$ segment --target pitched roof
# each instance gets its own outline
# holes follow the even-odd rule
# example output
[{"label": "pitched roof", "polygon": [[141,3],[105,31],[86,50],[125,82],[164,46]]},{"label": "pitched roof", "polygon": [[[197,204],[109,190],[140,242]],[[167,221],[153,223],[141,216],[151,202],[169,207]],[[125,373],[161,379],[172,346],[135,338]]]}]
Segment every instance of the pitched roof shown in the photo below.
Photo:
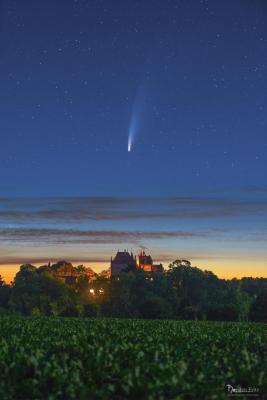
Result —
[{"label": "pitched roof", "polygon": [[132,263],[134,260],[134,258],[132,254],[130,255],[131,254],[127,251],[120,252],[118,251],[115,257],[112,262],[116,264],[123,264]]}]

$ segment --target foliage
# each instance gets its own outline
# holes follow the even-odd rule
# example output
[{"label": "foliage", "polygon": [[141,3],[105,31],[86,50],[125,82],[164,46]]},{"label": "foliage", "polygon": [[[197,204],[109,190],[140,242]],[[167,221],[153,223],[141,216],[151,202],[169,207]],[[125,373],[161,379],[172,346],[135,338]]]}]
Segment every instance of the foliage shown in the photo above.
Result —
[{"label": "foliage", "polygon": [[267,392],[267,364],[266,327],[262,324],[182,321],[130,320],[73,318],[17,317],[0,318],[0,369],[1,373],[0,388],[0,398],[4,400],[19,399],[23,400],[60,399],[76,400],[99,399],[116,399],[120,400],[133,399],[161,400],[176,399],[227,399],[226,385],[259,388],[261,396]]},{"label": "foliage", "polygon": [[60,281],[52,277],[46,273],[39,274],[36,268],[30,265],[24,265],[17,274],[11,292],[9,302],[9,307],[11,311],[24,315],[51,315],[55,316],[59,315],[66,316],[77,316],[82,312],[80,300],[75,291],[70,288]]},{"label": "foliage", "polygon": [[8,310],[8,306],[11,293],[11,287],[8,285],[6,285],[0,274],[0,314],[6,314]]},{"label": "foliage", "polygon": [[23,315],[68,316],[79,316],[94,317],[98,316],[122,318],[143,318],[147,319],[160,318],[194,320],[245,321],[249,319],[257,321],[266,321],[266,300],[263,294],[265,289],[267,280],[263,278],[259,279],[248,278],[227,280],[220,279],[210,271],[204,271],[196,267],[192,267],[188,260],[175,260],[164,273],[148,273],[141,270],[135,270],[123,273],[110,279],[103,275],[87,274],[87,269],[83,266],[73,267],[70,263],[64,262],[65,266],[71,267],[78,275],[75,284],[75,278],[70,284],[66,284],[57,277],[49,272],[49,268],[44,266],[39,268],[29,265],[23,265],[17,274],[13,286],[8,286],[0,278],[0,314],[15,313]]},{"label": "foliage", "polygon": [[260,293],[256,300],[253,304],[250,312],[250,316],[253,321],[266,322],[267,322],[267,289],[264,290],[264,291]]}]

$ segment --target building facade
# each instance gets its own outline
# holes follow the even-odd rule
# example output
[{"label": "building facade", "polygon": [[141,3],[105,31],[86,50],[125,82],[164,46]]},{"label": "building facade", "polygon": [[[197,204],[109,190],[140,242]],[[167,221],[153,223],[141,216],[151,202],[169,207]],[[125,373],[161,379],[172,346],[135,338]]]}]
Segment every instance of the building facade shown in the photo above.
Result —
[{"label": "building facade", "polygon": [[118,276],[122,272],[128,272],[132,270],[141,269],[145,272],[151,273],[158,272],[163,272],[163,264],[154,264],[151,256],[142,251],[137,255],[137,257],[130,253],[126,250],[122,252],[118,251],[115,257],[111,259],[111,266],[110,270],[111,274],[111,277]]},{"label": "building facade", "polygon": [[42,266],[38,268],[38,272],[43,273],[41,272],[46,272],[68,285],[73,285],[77,283],[79,278],[83,276],[89,280],[93,280],[96,275],[92,269],[87,267],[81,267],[83,268],[75,267],[70,263],[62,260],[54,264],[50,264]]},{"label": "building facade", "polygon": [[130,254],[126,249],[122,252],[118,251],[114,259],[111,256],[111,276],[113,277],[120,274],[122,272],[128,272],[128,271],[136,269],[136,259],[133,255],[133,253]]},{"label": "building facade", "polygon": [[137,259],[137,268],[139,268],[143,270],[145,272],[163,272],[163,265],[161,264],[154,264],[153,261],[152,257],[150,255],[146,255],[145,251],[142,251],[138,254]]}]

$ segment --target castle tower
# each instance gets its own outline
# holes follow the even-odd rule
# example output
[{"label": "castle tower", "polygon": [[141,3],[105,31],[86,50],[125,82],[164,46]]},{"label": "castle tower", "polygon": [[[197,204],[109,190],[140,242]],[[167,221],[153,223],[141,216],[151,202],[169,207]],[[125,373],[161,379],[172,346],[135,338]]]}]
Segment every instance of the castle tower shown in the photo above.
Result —
[{"label": "castle tower", "polygon": [[136,269],[136,263],[132,252],[131,255],[126,249],[122,252],[118,251],[113,260],[111,257],[111,276],[115,276],[120,274],[120,273],[125,271],[126,272],[131,270]]}]

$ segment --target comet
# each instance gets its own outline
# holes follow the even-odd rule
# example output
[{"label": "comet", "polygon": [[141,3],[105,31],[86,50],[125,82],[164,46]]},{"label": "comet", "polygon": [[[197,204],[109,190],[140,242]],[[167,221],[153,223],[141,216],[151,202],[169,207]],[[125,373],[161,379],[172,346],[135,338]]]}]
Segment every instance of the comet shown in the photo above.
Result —
[{"label": "comet", "polygon": [[131,152],[131,141],[129,136],[128,141],[128,152]]},{"label": "comet", "polygon": [[131,152],[132,150],[133,141],[136,134],[136,130],[137,126],[136,121],[136,112],[135,107],[132,114],[132,117],[130,123],[129,131],[128,136],[128,152]]},{"label": "comet", "polygon": [[131,152],[135,138],[140,127],[141,114],[142,114],[144,107],[144,99],[145,97],[143,92],[143,88],[139,88],[137,91],[134,101],[130,122],[128,134],[128,152]]},{"label": "comet", "polygon": [[131,152],[132,148],[132,146],[134,134],[133,126],[130,126],[128,137],[128,152]]}]

